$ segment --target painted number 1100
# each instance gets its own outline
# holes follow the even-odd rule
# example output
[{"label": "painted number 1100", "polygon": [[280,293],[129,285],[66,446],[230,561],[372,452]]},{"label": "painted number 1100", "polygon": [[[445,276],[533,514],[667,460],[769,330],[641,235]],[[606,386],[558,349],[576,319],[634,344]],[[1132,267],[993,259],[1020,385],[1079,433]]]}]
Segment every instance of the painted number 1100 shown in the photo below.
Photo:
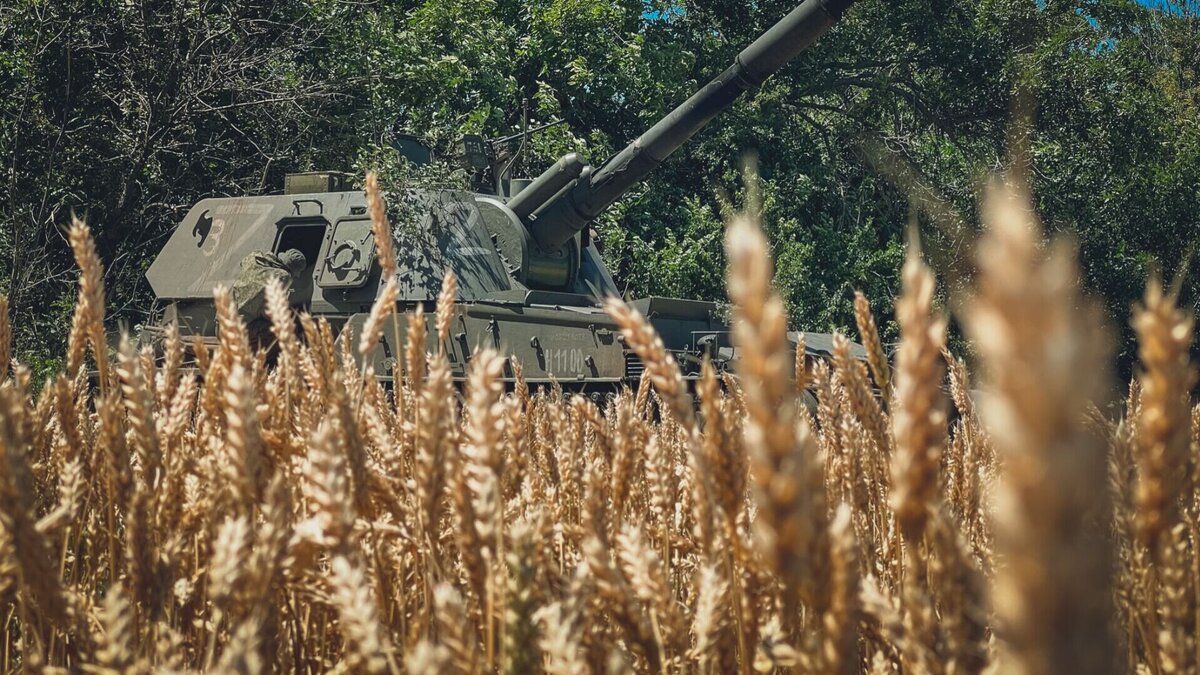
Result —
[{"label": "painted number 1100", "polygon": [[585,358],[582,348],[561,349],[547,348],[543,351],[545,359],[545,370],[550,373],[579,373],[585,369]]}]

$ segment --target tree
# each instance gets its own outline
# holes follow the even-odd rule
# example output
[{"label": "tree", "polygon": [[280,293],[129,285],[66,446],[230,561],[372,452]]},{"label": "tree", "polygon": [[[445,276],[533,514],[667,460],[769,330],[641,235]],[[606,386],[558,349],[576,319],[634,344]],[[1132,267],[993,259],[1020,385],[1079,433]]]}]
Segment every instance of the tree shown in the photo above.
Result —
[{"label": "tree", "polygon": [[[72,296],[69,259],[60,229],[73,209],[91,220],[108,270],[112,320],[140,323],[151,305],[142,272],[176,222],[201,197],[270,192],[293,170],[363,168],[375,162],[395,129],[428,137],[439,155],[453,162],[454,142],[464,132],[500,137],[519,129],[525,100],[533,123],[566,120],[533,138],[516,168],[533,175],[566,151],[603,161],[727,66],[742,47],[791,9],[795,1],[573,0],[117,0],[16,0],[0,17],[0,71],[12,94],[0,102],[0,152],[8,165],[0,193],[8,207],[0,219],[0,289],[11,295],[22,355],[58,354]],[[721,299],[723,209],[745,199],[741,175],[745,151],[755,152],[780,285],[798,328],[850,328],[852,290],[863,289],[886,318],[896,291],[904,229],[915,218],[941,276],[953,283],[968,276],[975,199],[982,180],[1008,162],[1013,101],[1024,95],[1035,112],[1026,134],[1034,193],[1051,229],[1074,229],[1083,248],[1085,274],[1121,327],[1152,266],[1174,275],[1196,238],[1200,153],[1199,19],[1187,1],[1156,11],[1127,0],[862,1],[833,32],[754,94],[746,96],[600,219],[607,257],[630,292]],[[1197,302],[1195,274],[1184,279],[1184,299]],[[884,321],[885,340],[895,338],[895,326]]]}]

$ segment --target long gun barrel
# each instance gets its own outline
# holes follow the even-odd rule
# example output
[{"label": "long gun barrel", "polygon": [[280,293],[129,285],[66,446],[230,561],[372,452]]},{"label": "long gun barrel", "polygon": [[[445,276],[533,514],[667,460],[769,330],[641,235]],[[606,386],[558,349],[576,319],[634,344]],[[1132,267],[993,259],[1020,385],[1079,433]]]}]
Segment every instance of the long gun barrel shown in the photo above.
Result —
[{"label": "long gun barrel", "polygon": [[[585,171],[552,196],[545,188],[533,199],[524,199],[521,204],[524,220],[534,239],[545,252],[554,251],[583,228],[732,103],[744,92],[758,86],[807,48],[836,23],[854,0],[806,0],[740,53],[731,66],[595,171]],[[562,180],[563,167],[556,164],[547,172]]]}]

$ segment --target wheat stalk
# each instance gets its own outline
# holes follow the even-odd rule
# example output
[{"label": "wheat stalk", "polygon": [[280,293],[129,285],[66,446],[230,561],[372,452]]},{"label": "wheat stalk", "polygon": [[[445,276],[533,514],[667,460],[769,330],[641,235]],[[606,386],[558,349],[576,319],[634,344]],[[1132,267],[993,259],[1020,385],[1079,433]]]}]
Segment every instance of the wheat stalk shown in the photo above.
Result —
[{"label": "wheat stalk", "polygon": [[933,508],[938,486],[937,474],[946,432],[946,421],[942,403],[941,387],[944,374],[942,351],[945,337],[945,321],[933,315],[932,305],[935,282],[932,273],[921,261],[917,241],[912,239],[903,272],[904,290],[897,304],[897,316],[901,329],[902,338],[897,359],[896,403],[892,420],[896,446],[893,462],[894,480],[893,505],[901,532],[911,550],[917,548],[922,541],[929,512]]},{"label": "wheat stalk", "polygon": [[68,236],[76,262],[81,271],[79,300],[76,305],[72,325],[67,373],[72,380],[82,365],[84,334],[91,348],[99,373],[102,388],[108,381],[108,347],[104,331],[105,305],[104,271],[89,226],[81,220],[73,216]]},{"label": "wheat stalk", "polygon": [[[1101,395],[1105,382],[1108,349],[1094,312],[1081,309],[1073,251],[1068,243],[1059,243],[1047,258],[1038,251],[1038,224],[1031,218],[1025,198],[1007,188],[993,188],[987,204],[988,234],[980,243],[977,257],[980,270],[978,288],[967,315],[967,327],[983,357],[993,393],[981,408],[1004,467],[994,505],[997,556],[1006,562],[997,572],[992,595],[1014,671],[1027,673],[1110,672],[1115,662],[1104,646],[1111,644],[1108,629],[1109,550],[1103,537],[1088,526],[1105,509],[1104,470],[1104,450],[1085,432],[1084,415],[1088,403]],[[1092,488],[1064,490],[1068,484]]]},{"label": "wheat stalk", "polygon": [[770,291],[772,269],[762,228],[745,216],[736,218],[727,232],[726,248],[729,261],[728,290],[736,308],[733,339],[741,355],[737,365],[743,389],[747,414],[745,440],[750,460],[749,469],[759,510],[755,526],[760,551],[785,583],[785,608],[790,622],[795,616],[797,597],[820,616],[828,605],[828,553],[826,516],[820,469],[816,465],[816,442],[790,398],[793,394],[792,384],[786,377],[788,362],[792,357],[786,341],[786,318],[782,301]]},{"label": "wheat stalk", "polygon": [[[883,348],[874,316],[871,311],[869,302],[864,294],[860,291],[856,291],[854,304],[855,318],[861,340],[866,350],[868,362],[877,385],[882,394],[882,402],[886,406],[891,398],[891,386],[892,382],[890,366]],[[897,309],[898,315],[901,310]]]},{"label": "wheat stalk", "polygon": [[6,295],[0,293],[0,382],[4,381],[9,375],[12,355],[12,337],[9,301]]},{"label": "wheat stalk", "polygon": [[1142,366],[1140,411],[1137,416],[1139,441],[1137,448],[1139,475],[1136,497],[1138,536],[1151,550],[1155,549],[1159,536],[1173,528],[1179,517],[1180,496],[1189,486],[1190,412],[1189,395],[1196,382],[1196,373],[1190,362],[1189,351],[1193,342],[1194,320],[1190,313],[1179,309],[1174,294],[1166,294],[1157,280],[1148,283],[1142,306],[1135,308],[1133,324],[1138,336],[1139,356]]},{"label": "wheat stalk", "polygon": [[397,263],[392,230],[387,218],[386,209],[378,184],[378,175],[373,171],[366,173],[365,190],[368,206],[368,214],[372,223],[372,232],[377,254],[381,267],[381,277],[387,283],[391,283],[397,276]]}]

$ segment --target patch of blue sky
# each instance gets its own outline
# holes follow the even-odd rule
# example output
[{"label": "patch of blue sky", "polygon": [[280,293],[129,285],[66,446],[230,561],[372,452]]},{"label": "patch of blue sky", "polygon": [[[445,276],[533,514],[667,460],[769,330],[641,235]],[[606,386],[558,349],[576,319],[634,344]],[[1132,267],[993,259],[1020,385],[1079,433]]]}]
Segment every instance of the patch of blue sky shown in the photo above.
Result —
[{"label": "patch of blue sky", "polygon": [[[1093,54],[1116,48],[1116,40],[1110,36],[1099,40],[1091,50]],[[1075,12],[1084,18],[1093,29],[1100,30],[1101,26],[1100,22],[1092,16],[1086,13],[1083,8],[1076,8]]]},{"label": "patch of blue sky", "polygon": [[684,6],[676,5],[669,5],[665,8],[661,7],[654,7],[656,3],[651,0],[643,0],[644,10],[642,17],[648,21],[668,21],[675,17],[682,16],[685,12]]},{"label": "patch of blue sky", "polygon": [[1137,0],[1138,4],[1160,10],[1170,15],[1187,16],[1200,17],[1200,0]]},{"label": "patch of blue sky", "polygon": [[[1200,0],[1135,0],[1136,3],[1142,6],[1163,12],[1169,16],[1183,16],[1200,17]],[[1102,38],[1095,46],[1092,53],[1097,53],[1116,48],[1116,40],[1111,37]],[[1083,7],[1076,8],[1076,13],[1080,15],[1096,30],[1102,30],[1100,22],[1095,18],[1087,13]],[[1044,0],[1037,0],[1039,6],[1044,6]]]}]

